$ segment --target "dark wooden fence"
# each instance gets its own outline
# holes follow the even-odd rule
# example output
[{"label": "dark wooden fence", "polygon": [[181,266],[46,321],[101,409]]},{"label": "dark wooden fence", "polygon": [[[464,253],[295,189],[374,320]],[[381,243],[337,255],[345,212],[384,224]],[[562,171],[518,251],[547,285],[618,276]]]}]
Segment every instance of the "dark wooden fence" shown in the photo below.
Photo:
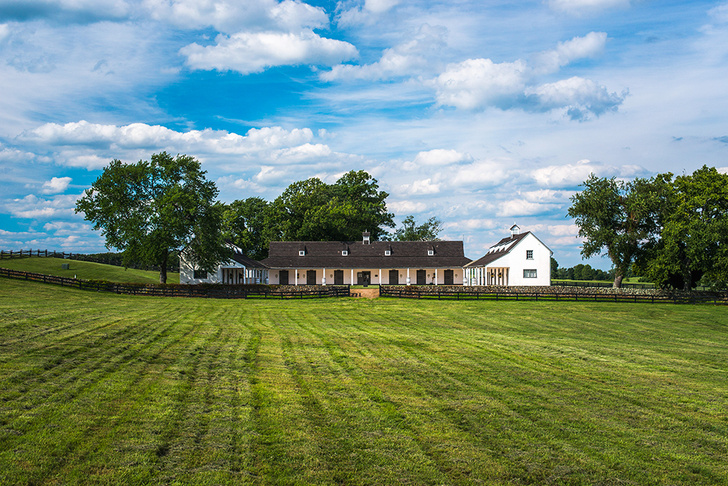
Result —
[{"label": "dark wooden fence", "polygon": [[564,301],[642,303],[708,303],[728,305],[728,297],[724,294],[701,292],[661,294],[618,293],[552,292],[547,293],[531,292],[471,291],[421,289],[415,286],[405,288],[381,286],[379,296],[386,297],[438,300],[482,300],[505,301]]},{"label": "dark wooden fence", "polygon": [[176,297],[188,297],[240,299],[256,298],[273,299],[297,299],[343,297],[349,297],[349,286],[330,286],[310,288],[303,287],[299,290],[280,289],[275,286],[259,285],[238,285],[220,284],[190,285],[172,284],[166,285],[123,283],[77,279],[26,272],[0,268],[0,277],[39,282],[98,292],[111,292],[119,294]]},{"label": "dark wooden fence", "polygon": [[[607,288],[612,288],[614,283],[610,282],[580,281],[569,280],[565,281],[565,280],[552,279],[552,285],[555,285],[569,287],[584,287]],[[622,282],[622,288],[636,289],[655,288],[654,283],[632,283]]]}]

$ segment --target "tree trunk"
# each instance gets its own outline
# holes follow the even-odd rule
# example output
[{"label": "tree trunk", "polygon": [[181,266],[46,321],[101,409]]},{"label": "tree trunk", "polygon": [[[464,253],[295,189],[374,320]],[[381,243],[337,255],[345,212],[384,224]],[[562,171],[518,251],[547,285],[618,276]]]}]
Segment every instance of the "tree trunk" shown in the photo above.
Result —
[{"label": "tree trunk", "polygon": [[165,254],[164,258],[163,259],[160,263],[160,283],[162,284],[166,284],[167,278],[167,270],[168,254]]},{"label": "tree trunk", "polygon": [[622,287],[622,283],[624,276],[624,272],[620,271],[618,268],[615,272],[615,276],[613,284],[613,288],[620,288]]}]

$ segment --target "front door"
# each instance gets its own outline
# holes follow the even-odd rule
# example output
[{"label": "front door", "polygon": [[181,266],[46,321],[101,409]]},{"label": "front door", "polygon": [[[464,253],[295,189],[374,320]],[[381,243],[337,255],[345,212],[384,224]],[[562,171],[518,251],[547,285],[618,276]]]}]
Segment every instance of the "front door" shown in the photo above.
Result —
[{"label": "front door", "polygon": [[344,285],[344,274],[343,270],[335,270],[334,273],[334,285]]},{"label": "front door", "polygon": [[314,270],[308,270],[306,276],[307,274],[307,285],[316,285],[316,271]]},{"label": "front door", "polygon": [[388,281],[390,285],[398,285],[399,283],[399,270],[394,269],[396,270],[390,270],[389,273],[389,279]]},{"label": "front door", "polygon": [[426,283],[426,270],[422,269],[421,270],[417,270],[417,278],[416,276],[417,281],[417,285],[425,285]]},{"label": "front door", "polygon": [[363,271],[365,272],[358,272],[357,275],[357,284],[360,285],[369,285],[371,281],[371,272],[367,271]]},{"label": "front door", "polygon": [[454,283],[454,274],[453,270],[445,270],[444,275],[444,284],[447,285],[453,285]]},{"label": "front door", "polygon": [[279,283],[282,285],[289,285],[289,274],[288,270],[280,270],[279,273]]}]

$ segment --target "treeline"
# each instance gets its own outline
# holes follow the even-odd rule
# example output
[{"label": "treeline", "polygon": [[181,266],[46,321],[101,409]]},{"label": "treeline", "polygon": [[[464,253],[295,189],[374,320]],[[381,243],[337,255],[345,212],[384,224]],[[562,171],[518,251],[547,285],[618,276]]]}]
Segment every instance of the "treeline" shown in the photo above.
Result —
[{"label": "treeline", "polygon": [[[614,270],[606,271],[599,269],[592,268],[589,264],[578,264],[573,267],[566,268],[558,267],[555,270],[552,265],[551,279],[590,281],[614,281]],[[627,275],[629,278],[631,275]]]},{"label": "treeline", "polygon": [[361,241],[363,231],[369,231],[372,240],[436,240],[442,224],[437,218],[431,218],[419,225],[411,215],[405,218],[400,228],[392,232],[388,230],[395,227],[394,214],[389,212],[386,205],[387,192],[379,190],[378,181],[366,172],[361,170],[348,172],[332,184],[328,184],[315,177],[289,185],[272,203],[258,197],[252,197],[226,204],[223,215],[222,230],[224,238],[242,249],[249,257],[259,260],[268,257],[269,241]]},{"label": "treeline", "polygon": [[615,270],[614,286],[619,287],[630,270],[662,288],[693,289],[699,284],[724,289],[728,283],[728,175],[719,172],[714,168],[704,166],[691,174],[674,177],[671,173],[659,174],[653,178],[625,181],[614,178],[598,178],[592,174],[583,184],[584,190],[574,195],[568,213],[575,221],[584,240],[581,254],[586,258],[597,255],[606,255],[611,259]]}]

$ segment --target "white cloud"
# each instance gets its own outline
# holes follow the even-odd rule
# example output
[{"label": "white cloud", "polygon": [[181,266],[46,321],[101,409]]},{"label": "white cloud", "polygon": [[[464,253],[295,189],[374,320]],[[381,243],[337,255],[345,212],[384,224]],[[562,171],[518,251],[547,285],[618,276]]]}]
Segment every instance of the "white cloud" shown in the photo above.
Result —
[{"label": "white cloud", "polygon": [[469,59],[460,63],[449,65],[446,70],[435,79],[438,104],[471,110],[490,106],[509,107],[513,105],[514,99],[525,89],[529,70],[525,62],[518,60],[514,62],[495,63],[489,59]]},{"label": "white cloud", "polygon": [[485,218],[473,218],[463,220],[455,221],[444,224],[446,228],[457,230],[476,230],[493,229],[500,225],[496,220]]},{"label": "white cloud", "polygon": [[416,170],[422,167],[441,167],[464,162],[472,162],[472,157],[467,154],[463,154],[455,150],[441,149],[434,149],[429,151],[419,152],[412,162],[406,162],[401,166],[405,170]]},{"label": "white cloud", "polygon": [[708,11],[708,13],[715,21],[720,23],[724,23],[728,22],[728,3],[724,3],[713,8]]},{"label": "white cloud", "polygon": [[397,201],[387,201],[387,206],[389,210],[397,214],[409,215],[410,214],[418,214],[426,211],[428,207],[426,203],[406,200],[401,200]]},{"label": "white cloud", "polygon": [[573,187],[577,186],[583,182],[592,174],[603,176],[603,167],[599,164],[595,164],[590,161],[585,159],[579,161],[574,164],[554,165],[538,169],[532,172],[532,176],[539,185],[550,187]]},{"label": "white cloud", "polygon": [[550,203],[567,201],[569,196],[574,193],[570,191],[557,191],[549,189],[540,189],[542,190],[528,191],[521,194],[527,201],[532,202]]},{"label": "white cloud", "polygon": [[365,0],[364,8],[369,11],[376,14],[380,14],[385,12],[389,10],[395,6],[400,3],[400,0]]},{"label": "white cloud", "polygon": [[603,32],[592,32],[583,37],[575,37],[569,41],[559,43],[556,49],[544,52],[538,55],[536,61],[536,68],[538,72],[547,73],[557,72],[561,67],[565,66],[577,60],[587,58],[592,58],[602,53],[606,44],[607,34]]},{"label": "white cloud", "polygon": [[279,30],[283,31],[298,30],[304,28],[323,28],[328,26],[328,18],[324,10],[299,1],[286,0],[279,3],[274,0],[144,0],[144,5],[155,19],[173,24],[178,27],[192,29],[200,29],[210,26],[221,32],[229,33],[243,31]]},{"label": "white cloud", "polygon": [[628,93],[609,93],[606,87],[598,85],[594,81],[578,77],[573,77],[568,79],[560,81],[526,89],[525,94],[529,96],[533,96],[538,99],[538,103],[542,108],[547,110],[559,108],[567,108],[568,114],[573,120],[587,120],[592,114],[598,116],[608,111],[615,111],[624,100]]},{"label": "white cloud", "polygon": [[298,33],[263,32],[259,33],[240,32],[230,36],[220,35],[216,38],[216,44],[204,47],[194,43],[181,49],[179,53],[187,58],[186,64],[193,69],[226,71],[230,70],[245,74],[260,72],[271,67],[307,64],[316,65],[334,65],[358,56],[354,46],[346,42],[321,37],[309,29]]},{"label": "white cloud", "polygon": [[417,180],[414,181],[410,184],[405,184],[400,187],[399,193],[406,195],[427,195],[439,193],[441,188],[440,184],[433,183],[432,179],[428,178],[427,179]]},{"label": "white cloud", "polygon": [[473,187],[477,188],[491,186],[504,182],[508,176],[507,167],[513,161],[499,160],[481,160],[468,164],[458,165],[456,170],[452,171],[447,174],[447,180],[452,186],[459,187]]},{"label": "white cloud", "polygon": [[42,194],[55,194],[63,192],[67,189],[69,185],[73,178],[67,177],[54,177],[49,181],[45,182],[42,187]]},{"label": "white cloud", "polygon": [[535,215],[546,211],[550,209],[549,207],[543,204],[534,202],[527,201],[523,199],[513,199],[502,202],[499,206],[499,216],[506,216],[504,217],[516,216]]},{"label": "white cloud", "polygon": [[4,210],[9,212],[13,217],[31,219],[46,219],[71,216],[79,195],[60,195],[47,199],[43,199],[31,194],[21,199],[15,199],[10,201],[6,201]]},{"label": "white cloud", "polygon": [[365,65],[353,65],[345,64],[334,66],[331,71],[321,73],[320,78],[325,81],[346,80],[385,80],[405,76],[413,76],[427,69],[431,62],[430,60],[434,53],[444,45],[444,38],[447,30],[442,27],[435,27],[425,24],[420,27],[416,35],[406,42],[385,50],[378,62]]},{"label": "white cloud", "polygon": [[585,12],[617,7],[626,7],[630,5],[630,0],[549,0],[549,6],[555,10],[575,14]]},{"label": "white cloud", "polygon": [[8,25],[6,24],[0,24],[0,42],[4,41],[10,34],[10,30]]}]

